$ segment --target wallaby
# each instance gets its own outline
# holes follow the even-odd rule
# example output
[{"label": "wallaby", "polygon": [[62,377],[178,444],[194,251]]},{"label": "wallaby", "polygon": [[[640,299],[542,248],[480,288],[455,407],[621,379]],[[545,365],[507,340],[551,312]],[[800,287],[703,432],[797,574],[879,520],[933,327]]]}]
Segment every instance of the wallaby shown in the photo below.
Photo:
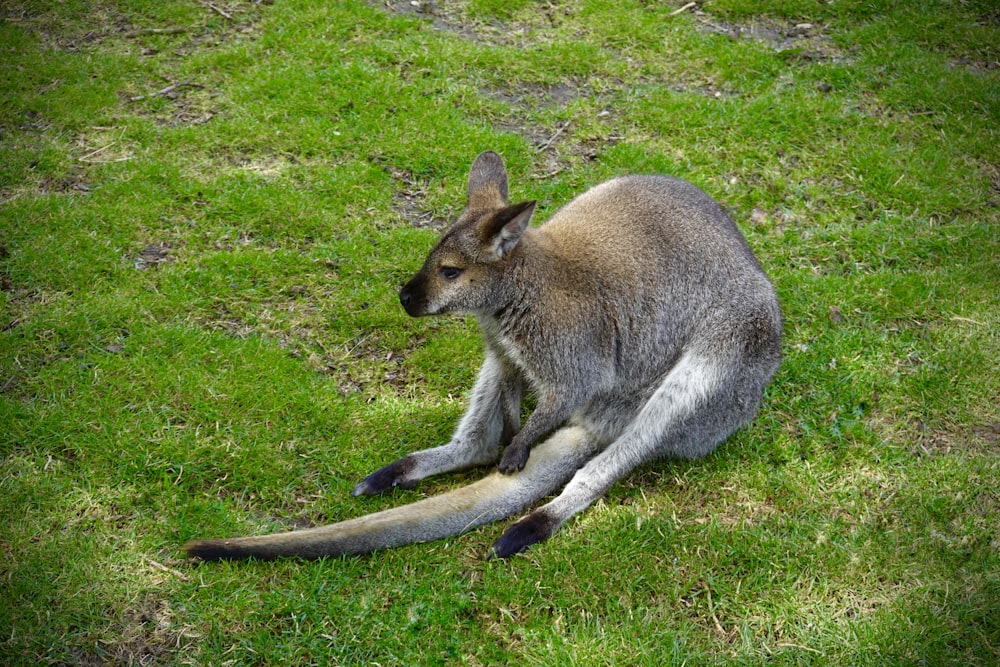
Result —
[{"label": "wallaby", "polygon": [[[367,476],[353,491],[354,496],[380,493],[397,486],[406,488],[431,475],[499,462],[498,470],[476,483],[419,502],[322,527],[256,537],[190,542],[186,552],[204,560],[295,556],[306,558],[353,554],[448,537],[522,511],[564,486],[560,494],[506,529],[488,555],[505,558],[551,536],[568,519],[604,495],[615,482],[641,464],[663,457],[703,457],[756,414],[765,388],[779,365],[782,318],[775,291],[734,222],[709,196],[691,184],[667,176],[645,175],[620,177],[597,186],[567,204],[542,226],[528,227],[536,202],[508,205],[508,177],[501,157],[484,151],[470,168],[466,209],[430,253],[419,272],[400,290],[400,302],[411,317],[460,312],[477,316],[485,341],[485,360],[472,390],[469,406],[448,444],[409,454]],[[535,409],[521,426],[522,395],[529,390],[538,398]]]}]

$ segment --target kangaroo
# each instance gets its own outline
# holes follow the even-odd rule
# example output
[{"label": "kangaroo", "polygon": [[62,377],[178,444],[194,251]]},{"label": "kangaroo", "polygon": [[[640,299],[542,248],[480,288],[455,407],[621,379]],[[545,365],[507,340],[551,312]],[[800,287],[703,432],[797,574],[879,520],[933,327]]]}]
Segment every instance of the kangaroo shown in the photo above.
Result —
[{"label": "kangaroo", "polygon": [[[552,536],[562,524],[606,493],[615,482],[643,463],[666,457],[689,459],[704,456],[754,416],[780,360],[782,317],[775,291],[734,222],[709,196],[691,184],[663,175],[625,176],[600,184],[568,203],[540,227],[528,227],[536,205],[534,201],[508,205],[508,176],[501,156],[487,150],[476,158],[469,173],[466,208],[429,254],[421,269],[399,292],[400,303],[411,317],[463,312],[477,317],[485,342],[485,359],[472,389],[469,405],[449,443],[410,454],[371,473],[352,492],[357,496],[410,487],[428,476],[499,462],[496,470],[478,482],[422,501],[322,527],[263,536],[189,542],[185,547],[190,555],[204,560],[291,557],[312,558],[366,552],[453,536],[471,528],[520,513],[561,488],[561,493],[505,529],[487,556],[508,557]],[[537,406],[521,425],[522,396],[531,390]]]}]

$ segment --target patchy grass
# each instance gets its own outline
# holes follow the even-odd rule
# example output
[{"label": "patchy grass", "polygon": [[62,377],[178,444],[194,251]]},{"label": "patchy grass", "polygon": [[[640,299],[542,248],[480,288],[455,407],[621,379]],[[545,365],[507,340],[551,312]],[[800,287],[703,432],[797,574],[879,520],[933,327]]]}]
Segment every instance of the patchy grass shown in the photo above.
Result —
[{"label": "patchy grass", "polygon": [[[589,0],[565,2],[137,2],[37,0],[5,3],[0,16],[0,488],[0,626],[5,664],[879,664],[994,664],[1000,654],[1000,378],[1000,262],[1000,16],[990,2],[785,2],[705,1],[676,14],[683,4]],[[542,218],[588,186],[622,172],[664,171],[693,181],[728,205],[778,287],[786,314],[785,360],[758,420],[704,461],[646,466],[545,544],[507,562],[482,562],[500,527],[352,560],[196,566],[181,558],[179,544],[199,536],[260,533],[351,517],[467,482],[475,473],[451,476],[387,498],[350,499],[352,485],[375,466],[449,437],[482,353],[473,324],[463,320],[410,321],[394,294],[462,204],[467,164],[486,147],[506,155],[515,198],[538,198]]]}]

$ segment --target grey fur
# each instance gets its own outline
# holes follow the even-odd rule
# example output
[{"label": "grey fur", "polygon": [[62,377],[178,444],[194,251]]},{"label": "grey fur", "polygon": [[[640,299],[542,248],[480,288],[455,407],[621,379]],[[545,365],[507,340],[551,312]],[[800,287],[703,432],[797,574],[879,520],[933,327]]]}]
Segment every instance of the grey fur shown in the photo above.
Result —
[{"label": "grey fur", "polygon": [[[693,458],[706,455],[756,413],[764,390],[780,362],[781,314],[775,292],[735,224],[718,204],[695,186],[663,175],[628,176],[603,183],[573,200],[539,228],[528,227],[535,202],[507,205],[507,173],[497,153],[481,153],[470,170],[467,208],[430,253],[422,268],[400,292],[401,303],[412,317],[455,312],[476,315],[486,342],[486,359],[475,384],[467,412],[448,444],[414,453],[369,475],[354,491],[356,495],[382,492],[394,486],[410,486],[431,475],[499,461],[499,471],[471,486],[418,503],[326,527],[257,538],[201,541],[187,545],[189,553],[206,558],[313,556],[354,553],[439,538],[519,512],[566,483],[561,494],[507,529],[491,553],[506,557],[552,535],[565,520],[588,506],[639,464],[662,457]],[[522,427],[519,418],[522,394],[530,389],[538,404]]]}]

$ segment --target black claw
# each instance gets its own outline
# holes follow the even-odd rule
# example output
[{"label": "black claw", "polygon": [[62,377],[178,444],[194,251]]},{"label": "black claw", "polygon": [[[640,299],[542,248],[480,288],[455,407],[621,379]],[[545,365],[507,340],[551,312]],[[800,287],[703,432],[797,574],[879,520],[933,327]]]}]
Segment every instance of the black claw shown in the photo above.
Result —
[{"label": "black claw", "polygon": [[407,480],[407,474],[413,469],[413,462],[408,457],[404,457],[375,471],[363,479],[352,491],[352,496],[372,495],[388,491],[395,487],[408,488],[412,487],[416,482]]},{"label": "black claw", "polygon": [[530,514],[516,523],[508,527],[498,540],[494,544],[487,557],[489,559],[496,558],[506,558],[525,551],[532,545],[545,540],[552,536],[558,528],[558,522],[543,511],[537,511]]}]

